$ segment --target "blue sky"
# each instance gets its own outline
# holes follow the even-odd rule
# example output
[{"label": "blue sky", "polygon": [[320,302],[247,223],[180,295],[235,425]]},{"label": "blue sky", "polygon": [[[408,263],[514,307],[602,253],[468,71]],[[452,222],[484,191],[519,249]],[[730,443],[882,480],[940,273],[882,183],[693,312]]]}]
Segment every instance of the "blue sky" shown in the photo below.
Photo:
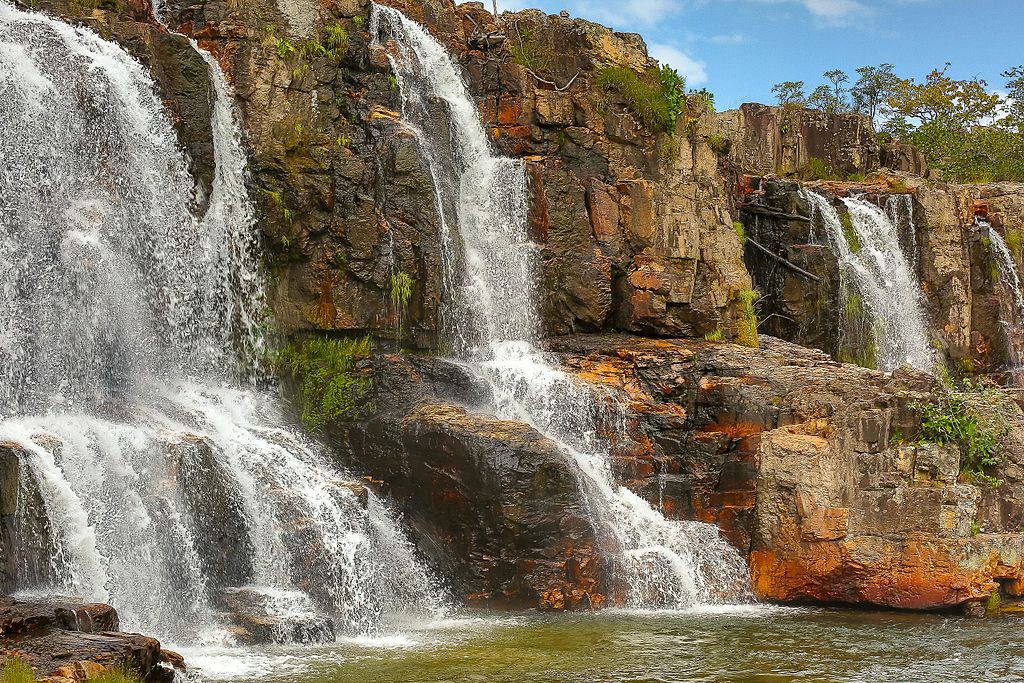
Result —
[{"label": "blue sky", "polygon": [[717,109],[733,108],[746,101],[771,102],[771,85],[786,80],[805,80],[808,92],[823,80],[822,72],[837,67],[852,73],[856,67],[891,62],[901,76],[921,78],[931,69],[952,62],[951,75],[958,78],[981,77],[998,90],[1005,85],[999,72],[1024,61],[1024,0],[499,0],[499,9],[535,7],[554,14],[564,9],[576,16],[643,35],[653,56],[678,68],[692,86],[703,86],[715,92]]}]

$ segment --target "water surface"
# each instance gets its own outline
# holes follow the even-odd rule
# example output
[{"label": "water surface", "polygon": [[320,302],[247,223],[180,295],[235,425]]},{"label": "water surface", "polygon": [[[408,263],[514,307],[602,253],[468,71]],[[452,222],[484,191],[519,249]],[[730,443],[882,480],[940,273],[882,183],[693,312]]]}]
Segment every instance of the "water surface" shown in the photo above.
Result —
[{"label": "water surface", "polygon": [[1015,617],[969,620],[951,616],[839,610],[750,607],[692,613],[615,612],[581,615],[527,615],[504,617],[478,613],[401,630],[401,635],[348,639],[319,648],[281,647],[248,650],[200,651],[186,653],[192,667],[202,667],[205,681],[269,681],[285,683],[474,682],[520,683],[524,681],[666,683],[684,682],[887,681],[1024,681],[1024,621]]}]

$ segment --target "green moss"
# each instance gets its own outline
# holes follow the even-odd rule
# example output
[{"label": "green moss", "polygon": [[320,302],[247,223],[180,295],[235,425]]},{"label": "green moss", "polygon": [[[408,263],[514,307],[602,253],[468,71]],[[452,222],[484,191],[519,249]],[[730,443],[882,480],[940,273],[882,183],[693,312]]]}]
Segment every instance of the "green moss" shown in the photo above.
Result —
[{"label": "green moss", "polygon": [[1005,242],[1009,250],[1017,263],[1020,264],[1022,260],[1022,250],[1024,250],[1024,244],[1022,244],[1022,232],[1017,228],[1008,228],[1005,234]]},{"label": "green moss", "polygon": [[645,72],[637,72],[626,67],[609,67],[600,70],[597,75],[597,83],[603,88],[617,92],[625,99],[629,107],[651,132],[661,130],[671,133],[675,131],[676,122],[686,107],[685,83],[680,75],[668,66],[664,66],[660,69],[651,68]]},{"label": "green moss", "polygon": [[986,615],[997,615],[1001,610],[1001,595],[998,588],[991,593],[986,602]]},{"label": "green moss", "polygon": [[731,148],[731,141],[728,139],[718,135],[712,135],[707,138],[707,143],[710,149],[718,156],[727,156]]},{"label": "green moss", "polygon": [[899,177],[888,179],[888,184],[891,190],[896,193],[905,194],[910,192],[910,190],[906,183],[905,179]]},{"label": "green moss", "polygon": [[705,340],[711,342],[722,342],[724,334],[722,328],[716,328],[716,329],[704,335]]},{"label": "green moss", "polygon": [[846,179],[847,181],[852,182],[863,182],[866,178],[865,174],[857,172],[849,174]]},{"label": "green moss", "polygon": [[737,325],[736,343],[755,348],[759,347],[758,328],[758,318],[754,303],[760,298],[760,293],[755,290],[741,290],[736,297],[738,307],[739,317]]},{"label": "green moss", "polygon": [[747,237],[745,233],[745,228],[744,224],[740,221],[734,221],[732,225],[741,245],[741,246],[745,246],[747,241]]},{"label": "green moss", "polygon": [[371,384],[370,380],[355,371],[356,361],[370,355],[372,348],[370,336],[354,339],[339,339],[317,338],[307,340],[299,346],[291,345],[279,353],[279,367],[301,383],[303,403],[302,421],[307,428],[316,431],[329,421],[348,418],[358,413],[361,406],[361,401]]},{"label": "green moss", "polygon": [[34,683],[35,677],[31,667],[25,662],[18,658],[9,658],[4,661],[0,668],[0,683]]},{"label": "green moss", "polygon": [[851,251],[855,253],[860,251],[861,245],[852,218],[848,212],[842,210],[839,214],[844,236]]}]

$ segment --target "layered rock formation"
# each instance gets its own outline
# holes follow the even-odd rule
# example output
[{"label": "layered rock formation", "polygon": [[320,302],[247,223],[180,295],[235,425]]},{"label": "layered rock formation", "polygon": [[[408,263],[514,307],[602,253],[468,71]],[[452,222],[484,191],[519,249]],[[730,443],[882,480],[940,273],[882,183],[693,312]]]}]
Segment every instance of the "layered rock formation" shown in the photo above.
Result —
[{"label": "layered rock formation", "polygon": [[82,604],[71,599],[55,598],[45,602],[26,602],[0,596],[0,657],[18,658],[28,664],[42,683],[79,683],[111,670],[124,668],[137,673],[145,683],[169,683],[175,679],[176,671],[184,673],[185,667],[180,655],[163,649],[155,638],[119,632],[119,618],[113,607],[102,604]]},{"label": "layered rock formation", "polygon": [[[618,478],[670,517],[715,522],[750,559],[756,592],[765,599],[864,603],[913,608],[947,607],[1021,589],[1021,469],[1017,457],[1021,416],[1008,408],[998,491],[962,482],[959,452],[916,441],[920,420],[911,404],[939,399],[941,392],[928,376],[900,371],[891,376],[838,362],[788,341],[841,357],[839,271],[835,256],[811,232],[810,212],[797,198],[798,184],[777,175],[799,175],[816,158],[840,175],[926,170],[913,148],[879,147],[865,118],[749,105],[733,112],[686,111],[671,134],[653,128],[617,90],[600,85],[602,70],[623,66],[642,74],[654,66],[641,39],[580,20],[528,11],[493,18],[482,5],[395,2],[458,54],[495,147],[525,161],[531,180],[531,226],[543,254],[542,313],[549,334],[551,351],[582,380],[604,388],[624,412],[624,431],[609,431]],[[370,333],[418,349],[444,349],[444,290],[436,199],[415,131],[400,122],[401,100],[383,47],[371,45],[369,5],[362,0],[258,2],[166,3],[162,19],[213,52],[233,85],[252,154],[251,173],[272,278],[274,319],[283,335]],[[322,433],[345,465],[365,472],[404,512],[422,548],[465,599],[498,606],[594,608],[615,598],[601,559],[608,554],[582,506],[573,465],[557,446],[526,424],[495,419],[486,391],[462,369],[428,356],[381,355],[359,369],[374,382],[360,419],[334,422]],[[976,215],[1007,235],[1024,223],[1024,194],[1017,185],[950,186],[903,174],[816,186],[830,194],[912,195],[919,275],[926,290],[935,337],[951,363],[970,358],[972,370],[1003,369],[1010,359],[987,245]],[[42,8],[86,21],[124,44],[151,66],[202,184],[210,176],[209,87],[205,65],[184,39],[161,28],[144,5],[92,10],[60,0],[40,0]],[[761,330],[787,340],[764,339],[761,350],[695,340],[736,336],[741,292],[761,289]],[[17,453],[0,451],[0,541],[19,546],[13,500]],[[245,582],[228,558],[211,557],[228,582]],[[732,222],[743,217],[747,234],[765,248],[743,247]],[[391,296],[402,275],[412,284],[409,298]],[[201,444],[190,457],[202,466]]]}]

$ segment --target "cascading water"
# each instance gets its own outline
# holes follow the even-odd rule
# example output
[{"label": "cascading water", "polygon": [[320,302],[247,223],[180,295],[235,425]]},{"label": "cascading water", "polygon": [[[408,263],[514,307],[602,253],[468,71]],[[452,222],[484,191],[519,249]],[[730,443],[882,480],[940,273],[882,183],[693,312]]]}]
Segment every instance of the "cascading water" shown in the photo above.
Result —
[{"label": "cascading water", "polygon": [[36,488],[45,509],[45,523],[23,525],[48,552],[42,569],[29,558],[14,564],[34,568],[15,578],[20,590],[74,593],[118,606],[123,625],[186,644],[218,631],[217,597],[226,588],[252,585],[276,614],[312,604],[335,615],[345,630],[364,632],[392,611],[433,613],[443,608],[439,590],[399,531],[395,518],[377,498],[329,466],[320,448],[288,429],[275,400],[247,386],[263,349],[260,321],[264,305],[252,213],[244,182],[245,160],[226,82],[208,54],[216,95],[212,121],[216,169],[208,209],[197,219],[195,191],[172,127],[145,69],[120,48],[87,31],[0,2],[0,119],[5,122],[0,151],[0,411],[0,437],[22,448],[22,489]]},{"label": "cascading water", "polygon": [[1000,283],[1007,295],[1000,299],[1001,319],[1006,335],[1012,368],[1015,373],[1020,373],[1024,355],[1024,291],[1016,262],[1011,251],[1000,233],[990,227],[987,221],[979,218],[978,226],[986,231],[997,260]]},{"label": "cascading water", "polygon": [[826,198],[814,192],[801,189],[801,195],[825,229],[828,241],[839,262],[844,284],[851,284],[863,301],[871,323],[877,369],[891,372],[905,363],[924,371],[932,371],[934,363],[928,340],[926,317],[921,299],[920,287],[907,259],[901,250],[898,232],[892,220],[879,208],[863,199],[852,197],[842,199],[849,213],[849,225],[845,228],[838,211]]},{"label": "cascading water", "polygon": [[596,529],[619,548],[616,571],[629,605],[674,607],[746,597],[749,580],[744,561],[711,524],[670,521],[637,495],[613,481],[608,444],[599,436],[601,408],[588,388],[554,366],[537,347],[540,325],[535,312],[539,249],[529,240],[527,228],[528,188],[522,161],[492,155],[475,105],[451,56],[426,30],[396,10],[374,4],[370,32],[376,44],[389,44],[389,56],[402,96],[404,121],[415,130],[434,181],[440,221],[450,308],[445,314],[454,354],[480,374],[491,386],[498,413],[507,418],[527,421],[562,447],[578,466],[580,480]]}]

